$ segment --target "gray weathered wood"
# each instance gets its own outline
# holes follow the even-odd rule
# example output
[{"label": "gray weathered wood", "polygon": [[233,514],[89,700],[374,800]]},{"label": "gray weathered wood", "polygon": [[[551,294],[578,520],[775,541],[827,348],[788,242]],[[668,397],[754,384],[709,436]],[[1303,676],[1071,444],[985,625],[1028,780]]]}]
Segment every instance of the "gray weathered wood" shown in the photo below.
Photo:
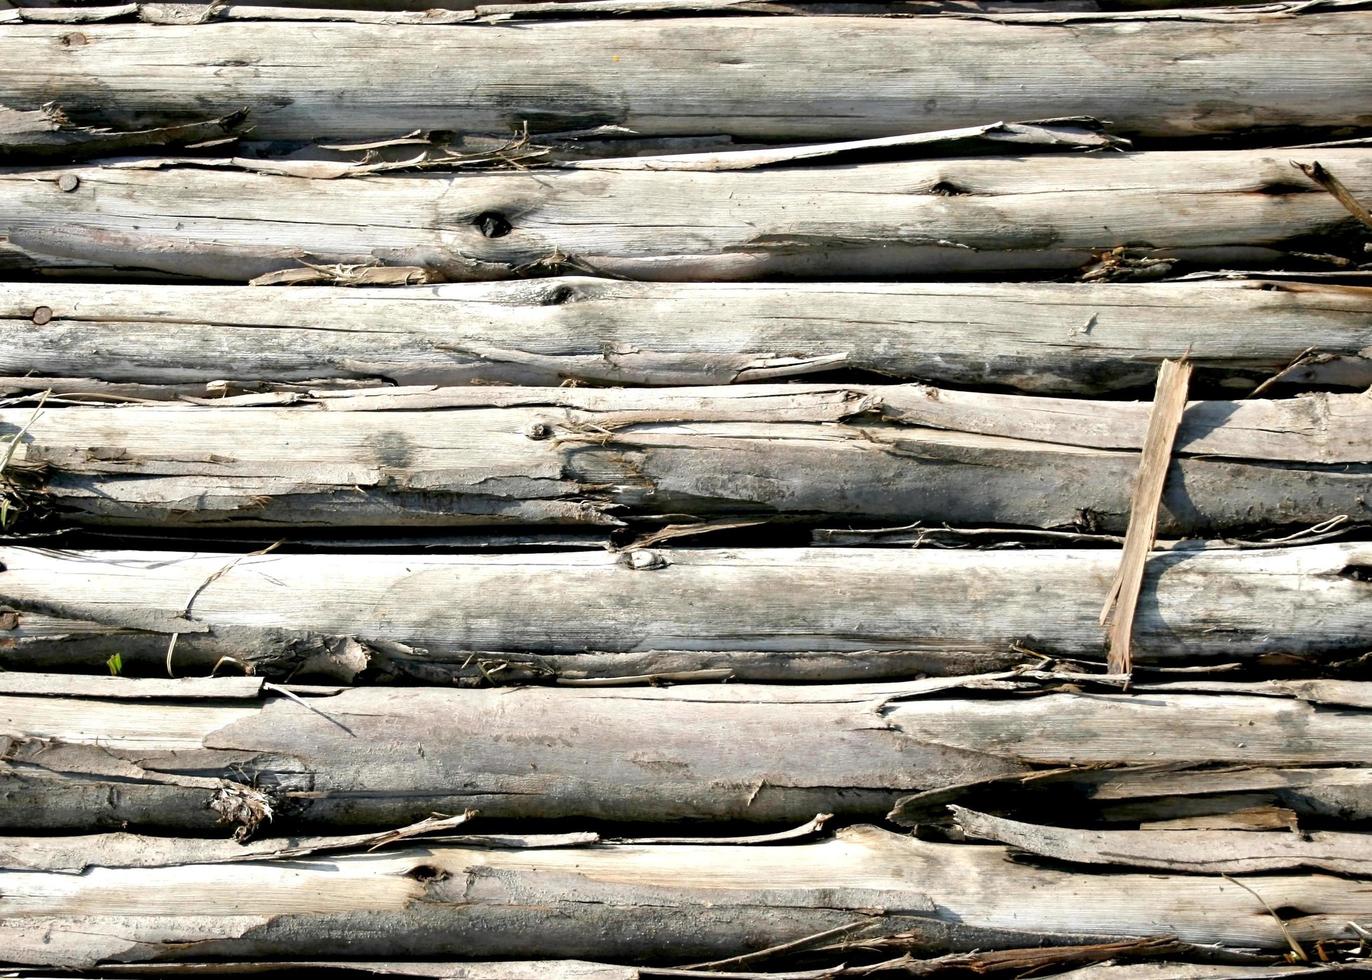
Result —
[{"label": "gray weathered wood", "polygon": [[[0,410],[0,441],[13,445],[6,467],[11,489],[28,512],[80,524],[259,527],[573,524],[606,525],[628,521],[755,517],[797,521],[816,517],[1051,527],[1076,524],[1112,534],[1124,531],[1149,404],[966,393],[913,385],[760,385],[717,388],[617,389],[460,387],[434,390],[378,389],[326,396],[319,403],[277,408],[178,406],[80,407]],[[1294,399],[1191,403],[1185,412],[1158,527],[1163,535],[1200,537],[1335,519],[1372,520],[1372,396],[1322,395]]]},{"label": "gray weathered wood", "polygon": [[[374,136],[424,129],[509,133],[527,121],[536,131],[569,130],[613,123],[650,136],[715,133],[773,140],[887,135],[983,123],[993,119],[1089,115],[1113,120],[1123,131],[1170,136],[1213,134],[1265,127],[1341,127],[1367,125],[1372,80],[1354,68],[1364,60],[1369,19],[1354,11],[1231,18],[1229,23],[1176,23],[1146,17],[1138,23],[1002,24],[954,18],[887,19],[734,17],[456,25],[222,23],[185,26],[81,25],[82,43],[64,41],[72,25],[6,24],[0,32],[0,85],[11,105],[24,110],[54,99],[71,111],[109,122],[250,109],[261,137]],[[823,51],[823,68],[797,51]]]},{"label": "gray weathered wood", "polygon": [[[869,277],[1015,269],[1064,270],[1087,265],[1101,251],[1138,243],[1139,260],[1229,265],[1271,264],[1289,249],[1327,251],[1337,245],[1308,239],[1357,222],[1336,199],[1291,166],[1292,150],[973,158],[720,173],[611,171],[498,172],[319,180],[163,165],[0,170],[0,202],[9,264],[44,267],[130,268],[241,281],[314,263],[413,267],[438,280],[504,279],[534,271],[590,271],[648,280],[752,279],[781,274]],[[1318,160],[1359,198],[1372,199],[1372,149],[1301,150],[1301,161]]]},{"label": "gray weathered wood", "polygon": [[[672,670],[731,667],[737,651],[739,677],[810,676],[800,654],[858,652],[849,669],[878,676],[909,671],[905,655],[914,651],[933,670],[944,657],[959,669],[977,656],[1008,657],[1017,649],[1092,660],[1103,658],[1104,635],[1096,619],[1118,559],[1114,550],[908,551],[885,549],[641,549],[615,555],[591,552],[476,555],[240,555],[145,552],[57,552],[14,547],[1,550],[0,601],[19,612],[8,624],[18,634],[30,613],[95,625],[96,640],[55,623],[0,651],[0,666],[66,664],[105,673],[105,658],[118,649],[129,669],[163,668],[168,638],[177,633],[177,673],[204,673],[224,655],[254,664],[263,674],[322,673],[342,679],[400,674],[444,680],[491,665],[533,654],[555,664],[560,656],[603,651],[596,663],[632,675],[654,673],[654,653],[668,651]],[[1366,542],[1260,550],[1157,553],[1150,561],[1135,631],[1136,660],[1143,665],[1213,658],[1249,660],[1275,654],[1318,659],[1360,653],[1369,646],[1372,552]],[[842,677],[846,657],[822,656],[816,674]],[[885,672],[881,650],[894,652]]]},{"label": "gray weathered wood", "polygon": [[[456,284],[393,289],[265,290],[236,287],[0,282],[0,386],[13,392],[39,390],[148,398],[363,384],[560,384],[564,379],[617,384],[717,384],[794,377],[825,370],[850,369],[939,382],[1006,385],[1035,392],[1084,394],[1151,383],[1160,359],[1189,352],[1200,384],[1217,383],[1245,393],[1312,349],[1362,364],[1362,387],[1372,386],[1372,288],[1266,281],[1097,285],[990,283],[649,284],[569,277],[531,282]],[[1321,384],[1321,365],[1313,363],[1296,380]]]},{"label": "gray weathered wood", "polygon": [[1323,876],[1275,875],[1255,879],[1263,899],[1233,880],[1212,876],[1118,874],[1089,876],[1007,863],[1003,847],[928,843],[868,827],[854,827],[821,842],[766,848],[631,844],[537,851],[473,849],[442,845],[271,864],[182,866],[150,869],[95,869],[83,876],[30,872],[0,874],[0,907],[11,961],[87,968],[97,963],[198,958],[300,957],[302,953],[345,950],[358,958],[538,955],[669,962],[739,954],[857,922],[869,923],[861,937],[908,933],[907,947],[920,954],[1165,935],[1227,949],[1281,951],[1288,941],[1262,902],[1302,910],[1285,924],[1297,941],[1357,939],[1356,925],[1372,918],[1366,883]]},{"label": "gray weathered wood", "polygon": [[[63,678],[51,675],[51,693],[0,696],[5,738],[0,825],[13,828],[157,827],[247,833],[312,826],[394,826],[472,808],[492,818],[594,817],[612,821],[737,820],[795,823],[822,811],[844,817],[880,817],[912,794],[946,792],[971,783],[1038,778],[1062,767],[1223,766],[1273,767],[1276,775],[1317,765],[1347,779],[1363,776],[1372,712],[1242,693],[1121,695],[1035,692],[1005,674],[835,686],[691,685],[668,688],[447,690],[434,688],[354,688],[285,696],[268,688],[258,700],[189,694],[150,702],[63,694]],[[233,798],[253,803],[249,811],[229,808]]]},{"label": "gray weathered wood", "polygon": [[1355,876],[1372,872],[1372,836],[1356,833],[1314,831],[1302,833],[1205,830],[1093,830],[1032,824],[953,807],[956,824],[969,838],[995,841],[1032,855],[1068,863],[1152,869],[1183,873],[1226,874],[1303,870]]}]

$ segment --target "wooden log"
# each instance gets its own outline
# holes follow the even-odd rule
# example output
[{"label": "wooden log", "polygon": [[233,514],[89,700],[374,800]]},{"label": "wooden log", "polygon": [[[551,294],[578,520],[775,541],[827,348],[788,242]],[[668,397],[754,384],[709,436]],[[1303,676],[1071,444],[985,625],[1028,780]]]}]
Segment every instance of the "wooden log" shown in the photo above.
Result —
[{"label": "wooden log", "polygon": [[[122,166],[0,170],[0,197],[11,264],[41,267],[130,268],[237,281],[320,264],[396,266],[446,280],[504,279],[534,271],[590,271],[649,280],[750,279],[774,275],[873,277],[998,270],[1065,270],[1085,265],[1101,252],[1132,245],[1152,275],[1178,261],[1202,264],[1271,264],[1290,250],[1331,251],[1341,247],[1321,237],[1348,227],[1360,258],[1363,226],[1330,194],[1292,167],[1292,151],[1249,150],[941,160],[718,173],[575,170],[479,173],[326,180],[168,166],[155,169]],[[1298,162],[1316,159],[1359,199],[1372,199],[1372,148],[1303,150]]]},{"label": "wooden log", "polygon": [[[1089,394],[1150,385],[1162,358],[1188,352],[1196,368],[1196,385],[1245,392],[1299,360],[1291,379],[1309,384],[1372,382],[1372,288],[1271,281],[1135,284],[963,283],[646,284],[568,276],[542,281],[350,290],[261,290],[238,287],[0,282],[0,389],[151,398],[391,383],[559,385],[566,379],[617,385],[723,384],[786,378],[839,369],[965,385],[1001,385],[1042,393]],[[1362,366],[1358,377],[1333,376],[1328,358]]]},{"label": "wooden log", "polygon": [[[328,953],[373,958],[541,956],[670,963],[740,954],[860,923],[859,942],[903,933],[905,948],[920,954],[1118,940],[1165,934],[1228,951],[1287,949],[1286,929],[1296,942],[1354,940],[1372,912],[1365,880],[1284,874],[1237,881],[1217,876],[1118,874],[1088,875],[1008,863],[1004,847],[928,843],[869,827],[853,827],[828,840],[775,847],[623,844],[552,850],[465,847],[457,843],[266,864],[184,865],[166,868],[95,868],[83,875],[34,872],[0,873],[8,959],[66,967],[193,958],[291,958]],[[1264,904],[1301,911],[1282,924],[1266,911]]]},{"label": "wooden log", "polygon": [[[596,389],[470,387],[415,391],[384,388],[322,399],[323,412],[304,404],[286,408],[145,406],[0,409],[0,440],[12,445],[6,466],[14,511],[23,508],[63,524],[194,527],[431,526],[513,524],[607,525],[640,520],[869,518],[886,522],[1084,528],[1118,535],[1129,523],[1130,493],[1149,412],[1147,404],[966,393],[912,385],[762,385],[730,388]],[[1185,410],[1158,525],[1162,535],[1200,537],[1339,519],[1372,520],[1372,397],[1362,394],[1235,402],[1194,402]]]},{"label": "wooden log", "polygon": [[[670,669],[731,668],[741,678],[852,676],[844,668],[877,676],[908,672],[911,653],[935,671],[942,659],[961,668],[977,657],[1018,659],[1015,650],[1099,661],[1105,652],[1098,612],[1118,560],[1113,550],[915,551],[860,549],[636,550],[618,554],[588,552],[478,555],[238,555],[147,552],[63,552],[8,547],[1,552],[0,601],[18,613],[6,618],[16,641],[0,654],[4,668],[61,664],[106,672],[105,659],[117,649],[129,667],[165,671],[168,640],[175,633],[177,672],[203,673],[225,655],[273,676],[320,672],[341,679],[399,675],[446,681],[486,663],[530,664],[535,676],[564,654],[605,653],[595,663],[633,675],[654,673],[657,652],[669,652]],[[1365,542],[1247,551],[1172,551],[1151,558],[1135,629],[1136,660],[1143,665],[1224,658],[1252,661],[1275,654],[1316,660],[1361,652],[1368,647],[1372,554]],[[41,628],[26,637],[20,632],[30,613],[95,626],[97,658],[81,629]]]},{"label": "wooden log", "polygon": [[[616,822],[727,820],[798,823],[821,811],[848,818],[911,817],[907,796],[951,792],[994,781],[1034,783],[1076,766],[1054,789],[1059,801],[1079,794],[1094,769],[1244,767],[1310,786],[1316,800],[1367,781],[1365,745],[1372,728],[1367,706],[1325,705],[1244,691],[1193,693],[1053,693],[1008,672],[946,679],[840,685],[689,685],[661,688],[451,690],[436,688],[283,688],[260,681],[257,695],[245,689],[253,680],[176,682],[104,677],[105,697],[93,679],[47,675],[45,688],[0,695],[7,741],[0,773],[0,826],[79,830],[130,826],[252,835],[304,826],[397,827],[431,815],[476,809],[491,818],[593,817]],[[1302,776],[1313,768],[1328,772],[1328,789]],[[1336,819],[1357,819],[1356,807]]]},{"label": "wooden log", "polygon": [[[736,17],[451,25],[223,23],[182,26],[82,25],[74,42],[72,25],[4,24],[0,39],[6,99],[16,109],[33,109],[53,99],[87,121],[111,124],[248,108],[262,138],[368,137],[420,129],[487,132],[575,130],[613,124],[648,136],[717,133],[768,140],[890,135],[1009,119],[1088,115],[1111,120],[1125,132],[1162,136],[1210,135],[1268,127],[1328,128],[1369,125],[1357,108],[1372,100],[1372,80],[1348,67],[1362,62],[1369,21],[1359,12],[1301,13],[1295,4],[1283,15],[1238,13],[1226,22],[1188,23],[1145,17],[1135,22],[1006,24],[956,18]],[[797,51],[823,51],[822,69]]]}]

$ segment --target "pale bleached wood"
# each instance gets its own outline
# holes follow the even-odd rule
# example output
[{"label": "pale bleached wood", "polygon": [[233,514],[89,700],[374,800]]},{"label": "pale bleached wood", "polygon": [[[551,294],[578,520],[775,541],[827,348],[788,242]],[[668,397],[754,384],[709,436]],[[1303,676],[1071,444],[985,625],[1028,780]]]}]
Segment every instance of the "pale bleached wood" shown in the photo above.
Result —
[{"label": "pale bleached wood", "polygon": [[[1363,59],[1368,20],[1357,11],[1281,16],[1240,23],[1103,23],[1012,25],[954,19],[707,17],[468,26],[242,23],[152,27],[134,24],[82,26],[87,44],[62,44],[71,25],[5,25],[0,42],[6,97],[18,109],[51,101],[110,120],[250,109],[262,138],[389,135],[415,129],[508,132],[526,122],[540,131],[579,129],[610,123],[650,136],[717,133],[767,140],[879,136],[1012,119],[1089,115],[1112,120],[1124,131],[1177,137],[1273,126],[1343,127],[1367,124],[1359,108],[1372,98],[1372,79],[1352,68]],[[797,51],[824,51],[822,67]]]},{"label": "pale bleached wood", "polygon": [[1278,871],[1308,871],[1366,877],[1372,870],[1372,837],[1362,833],[1220,830],[1092,830],[1025,823],[954,806],[952,810],[958,827],[970,838],[994,841],[1039,857],[1076,864],[1103,865],[1202,874],[1241,874]]},{"label": "pale bleached wood", "polygon": [[850,369],[939,382],[1006,385],[1037,392],[1081,394],[1147,385],[1162,358],[1189,352],[1200,382],[1248,391],[1311,348],[1363,364],[1363,388],[1372,384],[1372,288],[1266,281],[1099,285],[984,283],[649,284],[569,277],[531,282],[459,284],[390,289],[262,290],[240,287],[0,283],[0,374],[7,389],[127,393],[151,398],[222,393],[210,385],[223,380],[226,390],[355,384],[559,384],[565,379],[618,384],[717,384],[802,376],[816,371]]},{"label": "pale bleached wood", "polygon": [[[1149,405],[947,392],[919,385],[761,385],[714,388],[626,389],[528,388],[374,389],[283,408],[190,406],[26,408],[0,410],[0,442],[15,444],[6,467],[12,490],[33,515],[48,512],[58,522],[139,526],[256,527],[614,524],[633,520],[866,518],[879,521],[1050,527],[1076,524],[1112,534],[1124,531]],[[1168,536],[1232,535],[1242,530],[1372,518],[1372,397],[1362,395],[1191,404],[1179,438],[1184,457],[1170,464],[1159,529]]]},{"label": "pale bleached wood", "polygon": [[631,844],[555,850],[467,850],[451,845],[264,865],[191,865],[151,869],[95,869],[83,876],[23,872],[0,875],[10,960],[79,967],[108,962],[205,957],[299,957],[303,952],[345,949],[360,958],[530,955],[669,962],[737,954],[866,920],[865,937],[909,932],[908,947],[919,954],[1167,935],[1227,949],[1281,951],[1288,941],[1262,901],[1303,911],[1285,925],[1298,940],[1357,939],[1355,924],[1372,918],[1367,883],[1324,876],[1274,875],[1256,879],[1263,901],[1234,881],[1214,876],[1084,875],[1007,863],[1002,847],[929,843],[859,826],[815,843],[765,848]]},{"label": "pale bleached wood", "polygon": [[[223,656],[238,657],[270,675],[312,670],[349,680],[368,666],[375,673],[447,678],[476,654],[498,665],[501,650],[555,657],[592,651],[638,655],[624,673],[644,674],[654,651],[700,652],[698,667],[729,667],[728,651],[765,653],[779,675],[791,654],[917,650],[935,665],[943,653],[956,665],[969,654],[1007,655],[1025,647],[1051,655],[1098,660],[1104,655],[1104,635],[1096,620],[1118,558],[1111,550],[909,551],[882,549],[689,549],[490,555],[245,555],[94,551],[60,552],[11,547],[1,551],[0,601],[19,611],[18,628],[30,613],[99,625],[96,661],[88,638],[55,628],[0,652],[4,667],[72,662],[103,673],[110,649],[119,649],[129,669],[163,668],[168,637],[176,632],[179,673],[203,673]],[[1136,663],[1177,663],[1209,658],[1248,660],[1273,653],[1316,659],[1360,653],[1369,645],[1372,552],[1366,542],[1263,550],[1159,553],[1150,561],[1135,629]],[[858,661],[865,669],[882,658],[871,653]],[[843,657],[821,662],[842,668]]]},{"label": "pale bleached wood", "polygon": [[[319,263],[371,263],[420,268],[437,280],[505,279],[531,271],[591,271],[646,280],[753,279],[782,274],[864,277],[1015,269],[1066,270],[1086,265],[1099,251],[1142,242],[1141,256],[1215,265],[1271,264],[1289,248],[1328,250],[1337,246],[1307,240],[1354,220],[1336,199],[1291,167],[1291,151],[1247,150],[940,160],[720,173],[607,171],[500,172],[318,180],[170,166],[141,170],[137,165],[0,171],[0,209],[5,215],[8,262],[24,266],[131,268],[238,281]],[[1372,149],[1309,150],[1359,198],[1372,197]]]},{"label": "pale bleached wood", "polygon": [[[289,697],[268,689],[257,702],[188,695],[148,703],[62,694],[63,679],[51,677],[54,694],[0,697],[6,746],[0,780],[7,802],[0,819],[6,828],[83,830],[123,826],[212,831],[225,838],[238,821],[250,831],[286,833],[302,826],[395,826],[472,808],[491,818],[592,817],[629,823],[705,819],[796,823],[820,811],[846,817],[912,816],[907,796],[955,793],[968,784],[1002,781],[1035,788],[1066,766],[1086,770],[1055,781],[1052,793],[1079,795],[1101,767],[1186,766],[1248,765],[1296,787],[1320,787],[1303,774],[1323,772],[1334,789],[1367,783],[1363,746],[1372,729],[1372,713],[1244,694],[1045,694],[1006,698],[1006,674],[947,679],[834,686],[697,685],[668,688],[457,690],[429,688],[357,688]],[[205,844],[200,861],[271,856],[276,844],[239,851]],[[221,819],[219,801],[231,793],[245,794],[258,802],[257,813]],[[67,869],[81,867],[66,844],[49,856]],[[11,868],[25,863],[16,850],[4,859]],[[286,845],[334,848],[335,844],[306,841]],[[1359,819],[1355,809],[1337,819]]]},{"label": "pale bleached wood", "polygon": [[1344,767],[1317,768],[1179,764],[1164,762],[1151,765],[1095,770],[1065,770],[1035,774],[1031,779],[1001,778],[919,793],[900,799],[888,817],[902,826],[947,822],[949,804],[998,809],[1045,823],[1062,819],[1064,799],[1072,800],[1074,819],[1111,828],[1134,829],[1146,823],[1194,818],[1226,818],[1243,811],[1280,809],[1317,825],[1328,826],[1372,820],[1372,769]]}]

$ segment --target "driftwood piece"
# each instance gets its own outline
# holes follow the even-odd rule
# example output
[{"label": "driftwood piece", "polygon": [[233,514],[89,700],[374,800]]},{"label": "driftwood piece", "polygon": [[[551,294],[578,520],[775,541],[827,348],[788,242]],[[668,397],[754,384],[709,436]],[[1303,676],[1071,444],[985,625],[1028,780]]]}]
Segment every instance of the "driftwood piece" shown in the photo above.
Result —
[{"label": "driftwood piece", "polygon": [[[1332,128],[1369,124],[1358,108],[1372,100],[1372,79],[1348,67],[1362,62],[1369,21],[1357,11],[1292,15],[1286,12],[1231,17],[1229,23],[1173,23],[1146,16],[1138,23],[1004,24],[954,18],[734,17],[463,25],[218,23],[183,26],[85,25],[74,42],[72,25],[7,24],[0,33],[0,64],[19,67],[6,74],[6,98],[19,109],[55,100],[96,124],[249,108],[261,138],[372,137],[417,129],[507,133],[527,122],[536,131],[573,130],[609,124],[656,136],[720,133],[763,140],[856,138],[980,124],[992,119],[1032,119],[1081,114],[1110,119],[1124,132],[1166,136],[1217,134],[1263,127]],[[797,50],[825,51],[823,71]]]},{"label": "driftwood piece", "polygon": [[[1002,949],[1044,943],[1098,942],[1163,934],[1227,949],[1282,950],[1288,930],[1297,941],[1353,939],[1372,914],[1365,881],[1292,875],[1266,876],[1247,884],[1222,877],[1130,874],[1087,876],[1007,863],[1002,847],[929,843],[857,826],[815,843],[765,848],[632,844],[538,851],[474,849],[442,845],[274,864],[184,866],[153,869],[95,869],[83,876],[26,872],[0,874],[8,958],[16,962],[88,967],[98,963],[197,958],[297,957],[304,952],[344,949],[358,958],[531,955],[676,962],[694,958],[729,956],[863,921],[867,939],[905,932],[905,947],[916,953]],[[1275,923],[1263,903],[1301,910],[1284,924]]]},{"label": "driftwood piece", "polygon": [[[530,282],[458,284],[379,290],[258,290],[239,287],[0,282],[0,388],[146,398],[389,383],[559,385],[564,379],[630,385],[717,384],[783,379],[837,368],[968,385],[994,384],[1047,393],[1088,394],[1149,384],[1160,360],[1190,351],[1198,383],[1247,391],[1298,361],[1293,381],[1372,387],[1372,288],[1264,281],[1098,285],[987,283],[648,284],[571,277]],[[1311,350],[1346,364],[1312,363]]]},{"label": "driftwood piece", "polygon": [[[0,409],[12,507],[84,525],[269,527],[549,524],[605,526],[635,520],[868,518],[881,521],[1048,527],[1071,525],[1117,534],[1129,524],[1130,492],[1150,409],[1146,403],[1099,402],[945,391],[920,385],[761,385],[726,388],[636,389],[517,388],[383,389],[327,394],[314,403],[276,408],[157,406]],[[1166,535],[1196,537],[1327,521],[1372,519],[1372,397],[1363,394],[1233,402],[1194,402],[1186,409],[1177,444],[1183,458],[1162,462],[1158,477],[1170,471],[1159,528]]]},{"label": "driftwood piece", "polygon": [[[899,800],[888,817],[901,826],[947,822],[947,805],[954,804],[1015,814],[1023,819],[1046,823],[1067,819],[1096,826],[1133,829],[1147,825],[1193,819],[1235,820],[1234,815],[1261,810],[1281,810],[1294,815],[1297,823],[1307,819],[1324,826],[1372,819],[1372,769],[1339,767],[1317,768],[1250,766],[1215,766],[1163,763],[1151,765],[1090,770],[1076,769],[976,782],[914,794]],[[1281,826],[1289,828],[1292,820],[1286,819]]]},{"label": "driftwood piece", "polygon": [[[956,159],[731,173],[574,171],[433,174],[326,181],[160,165],[0,170],[0,200],[11,263],[23,266],[127,268],[243,281],[306,265],[417,267],[436,280],[503,279],[533,271],[590,271],[647,280],[752,279],[773,275],[872,276],[1023,269],[1062,270],[1083,266],[1103,251],[1147,241],[1129,261],[1165,271],[1177,260],[1203,265],[1271,264],[1292,248],[1305,252],[1337,249],[1318,236],[1350,227],[1366,231],[1333,196],[1292,170],[1289,152],[1246,151]],[[1324,149],[1318,159],[1360,198],[1372,197],[1372,149]]]},{"label": "driftwood piece", "polygon": [[1205,830],[1087,830],[1031,824],[953,807],[956,824],[970,838],[994,841],[1038,857],[1075,864],[1102,865],[1204,874],[1242,874],[1279,871],[1313,871],[1364,877],[1372,870],[1372,838],[1365,834],[1315,831],[1306,833]]},{"label": "driftwood piece", "polygon": [[[934,551],[863,549],[634,550],[616,555],[590,552],[486,555],[242,555],[142,552],[61,552],[8,547],[1,552],[0,600],[15,611],[2,665],[17,668],[61,664],[106,672],[105,659],[117,649],[130,670],[164,669],[169,638],[176,633],[176,673],[204,673],[226,655],[267,675],[320,674],[343,680],[399,674],[444,681],[509,662],[511,679],[546,671],[555,678],[560,657],[586,655],[607,675],[724,667],[753,679],[908,675],[912,656],[926,671],[956,672],[970,661],[1018,662],[1016,650],[1091,660],[1104,658],[1104,636],[1096,618],[1118,558],[1112,550]],[[1360,653],[1368,648],[1372,554],[1367,543],[1246,551],[1166,552],[1150,560],[1135,628],[1135,663],[1153,664],[1215,659],[1250,661],[1277,654],[1310,660]],[[40,623],[25,633],[32,613]]]}]

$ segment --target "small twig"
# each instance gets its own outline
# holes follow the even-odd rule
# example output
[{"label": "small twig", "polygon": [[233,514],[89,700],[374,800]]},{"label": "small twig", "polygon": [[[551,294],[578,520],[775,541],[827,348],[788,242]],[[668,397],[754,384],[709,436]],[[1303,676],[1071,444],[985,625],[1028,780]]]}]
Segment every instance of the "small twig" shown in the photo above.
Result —
[{"label": "small twig", "polygon": [[1329,193],[1351,214],[1368,227],[1372,227],[1372,214],[1352,193],[1344,184],[1317,161],[1307,164],[1292,160],[1291,164]]},{"label": "small twig", "polygon": [[1319,353],[1319,349],[1315,347],[1308,347],[1281,369],[1263,381],[1244,397],[1248,399],[1259,397],[1272,387],[1277,384],[1293,370],[1309,358]]},{"label": "small twig", "polygon": [[179,616],[184,619],[189,619],[193,603],[206,588],[229,571],[241,561],[249,557],[263,556],[270,553],[278,548],[287,541],[283,538],[260,550],[237,556],[213,573],[206,579],[192,592]]},{"label": "small twig", "polygon": [[31,415],[9,443],[4,454],[0,459],[0,473],[3,473],[8,466],[22,438],[27,432],[33,423],[38,417],[45,402],[51,393],[51,388],[43,391]]},{"label": "small twig", "polygon": [[[236,557],[205,579],[190,595],[180,615],[180,619],[189,619],[192,606],[201,592],[245,558],[264,555],[269,553],[284,544],[286,539],[281,539],[263,549]],[[173,670],[173,655],[180,633],[175,631],[170,637],[165,658],[165,667],[168,677],[175,678]]]},{"label": "small twig", "polygon": [[353,731],[341,722],[319,709],[309,704],[288,688],[268,682],[264,682],[263,689],[283,695],[324,718],[341,729],[353,738],[357,737]]},{"label": "small twig", "polygon": [[1296,959],[1301,962],[1309,962],[1309,956],[1281,918],[1269,903],[1253,888],[1227,874],[1222,873],[1221,877],[1246,891],[1259,901],[1276,922],[1284,937],[1290,946]]},{"label": "small twig", "polygon": [[860,920],[782,944],[724,959],[687,965],[681,969],[690,970],[713,970],[728,966],[742,965],[783,953],[796,951],[837,936],[850,934],[872,925],[871,920]]}]

